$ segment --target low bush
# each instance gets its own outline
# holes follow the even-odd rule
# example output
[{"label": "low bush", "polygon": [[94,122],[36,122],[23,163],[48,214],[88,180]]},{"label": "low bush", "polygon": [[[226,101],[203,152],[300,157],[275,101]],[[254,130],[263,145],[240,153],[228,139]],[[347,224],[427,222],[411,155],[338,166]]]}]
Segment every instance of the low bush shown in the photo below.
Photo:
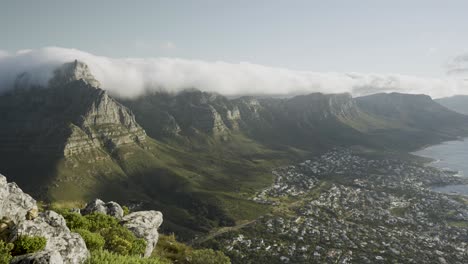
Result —
[{"label": "low bush", "polygon": [[127,229],[121,226],[115,226],[109,228],[103,229],[100,233],[104,238],[106,242],[105,243],[104,248],[109,251],[117,253],[123,255],[143,255],[146,247],[146,240],[136,238],[133,233]]},{"label": "low bush", "polygon": [[37,252],[43,250],[45,247],[47,242],[46,238],[37,236],[19,236],[18,239],[13,242],[14,247],[12,251],[11,252],[13,256],[21,255],[31,253]]},{"label": "low bush", "polygon": [[0,241],[0,264],[9,264],[11,259],[12,259],[12,256],[10,252],[13,249],[14,245],[10,243],[7,243],[1,240]]},{"label": "low bush", "polygon": [[92,232],[98,232],[101,230],[108,228],[120,226],[118,220],[115,218],[111,216],[99,213],[94,213],[84,216],[89,222],[89,226],[88,230]]},{"label": "low bush", "polygon": [[[185,244],[178,242],[174,235],[161,235],[151,258],[147,259],[140,258],[145,253],[146,245],[146,240],[138,238],[130,231],[119,224],[118,220],[114,217],[98,213],[89,214],[85,216],[67,211],[60,211],[67,223],[67,225],[72,231],[80,234],[83,238],[88,248],[92,253],[90,259],[86,262],[87,264],[118,263],[152,264],[169,263],[194,264],[230,264],[230,259],[221,252],[210,249],[195,249]],[[126,209],[123,210],[128,213]]]},{"label": "low bush", "polygon": [[90,230],[82,229],[74,229],[73,232],[75,232],[81,235],[85,242],[87,247],[89,251],[99,250],[103,249],[105,243],[105,239],[98,233],[94,233],[89,231]]},{"label": "low bush", "polygon": [[223,252],[219,251],[215,251],[211,249],[200,249],[198,250],[194,250],[191,255],[191,259],[190,263],[193,264],[229,264],[231,263],[229,257],[225,256]]},{"label": "low bush", "polygon": [[129,214],[130,212],[130,211],[129,207],[125,206],[122,206],[123,211],[123,215],[125,216]]},{"label": "low bush", "polygon": [[74,229],[89,230],[89,229],[91,225],[89,220],[78,213],[68,212],[61,212],[62,215],[66,221],[67,226],[71,229],[74,230]]},{"label": "low bush", "polygon": [[110,252],[106,250],[99,250],[91,252],[91,257],[84,263],[87,264],[126,264],[169,264],[172,262],[164,261],[156,257],[146,258],[141,258],[137,256],[125,256]]},{"label": "low bush", "polygon": [[160,237],[156,249],[153,253],[153,256],[157,256],[163,259],[170,261],[174,263],[193,264],[231,264],[230,259],[223,252],[219,251],[215,251],[211,249],[195,249],[185,244],[181,243],[177,241],[174,235],[160,235]]}]

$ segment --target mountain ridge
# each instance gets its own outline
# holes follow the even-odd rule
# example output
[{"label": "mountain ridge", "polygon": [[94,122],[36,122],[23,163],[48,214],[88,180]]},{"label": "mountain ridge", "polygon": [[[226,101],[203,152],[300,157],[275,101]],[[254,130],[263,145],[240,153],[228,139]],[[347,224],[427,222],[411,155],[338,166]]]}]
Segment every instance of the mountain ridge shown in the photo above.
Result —
[{"label": "mountain ridge", "polygon": [[449,97],[436,99],[435,101],[440,104],[456,112],[463,114],[468,115],[468,95],[455,95],[451,97]]},{"label": "mountain ridge", "polygon": [[0,125],[6,129],[0,130],[0,168],[37,197],[57,201],[85,200],[94,197],[136,204],[143,207],[157,207],[168,212],[166,228],[171,231],[183,230],[189,237],[200,232],[206,232],[215,227],[231,225],[237,221],[254,219],[269,209],[254,202],[251,197],[259,190],[272,182],[271,169],[303,160],[337,147],[359,147],[384,151],[409,151],[422,146],[468,134],[468,118],[442,107],[426,96],[386,94],[355,98],[348,94],[326,94],[316,93],[288,98],[266,98],[242,97],[231,99],[221,95],[192,89],[176,93],[156,92],[132,99],[115,97],[98,87],[96,80],[85,64],[75,61],[62,66],[47,88],[28,87],[16,89],[0,96]]}]

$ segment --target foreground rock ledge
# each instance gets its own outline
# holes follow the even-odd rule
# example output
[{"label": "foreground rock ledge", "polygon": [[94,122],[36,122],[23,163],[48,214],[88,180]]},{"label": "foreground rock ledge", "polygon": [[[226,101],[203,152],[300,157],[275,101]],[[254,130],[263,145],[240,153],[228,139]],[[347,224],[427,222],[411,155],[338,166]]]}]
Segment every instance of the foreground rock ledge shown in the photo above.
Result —
[{"label": "foreground rock ledge", "polygon": [[158,229],[163,221],[163,216],[161,212],[152,210],[150,211],[140,211],[131,213],[123,217],[123,211],[120,205],[114,202],[108,202],[106,203],[99,199],[95,199],[87,204],[84,209],[81,210],[81,214],[84,215],[94,213],[100,213],[109,215],[121,220],[120,224],[130,230],[136,237],[144,239],[147,245],[145,250],[144,257],[150,257],[159,239]]},{"label": "foreground rock ledge", "polygon": [[123,226],[130,230],[136,237],[145,239],[147,243],[145,251],[144,257],[149,257],[153,251],[156,246],[159,237],[158,230],[163,221],[163,216],[161,212],[157,211],[142,211],[138,212],[131,213],[123,217],[122,222]]},{"label": "foreground rock ledge", "polygon": [[80,235],[71,232],[66,225],[65,219],[60,215],[52,211],[48,211],[38,214],[36,202],[32,197],[25,193],[14,183],[8,183],[6,177],[0,174],[0,218],[14,222],[13,229],[8,225],[4,225],[9,229],[1,230],[3,235],[13,242],[19,235],[38,236],[46,237],[47,241],[44,251],[34,253],[22,256],[15,257],[12,263],[57,263],[74,264],[83,263],[89,256],[89,252],[84,241]]}]

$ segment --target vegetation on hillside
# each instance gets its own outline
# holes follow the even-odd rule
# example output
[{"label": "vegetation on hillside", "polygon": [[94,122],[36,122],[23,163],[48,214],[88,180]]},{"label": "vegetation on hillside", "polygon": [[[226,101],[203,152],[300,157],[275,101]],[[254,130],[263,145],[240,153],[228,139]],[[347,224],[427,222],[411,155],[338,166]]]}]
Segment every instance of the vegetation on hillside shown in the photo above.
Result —
[{"label": "vegetation on hillside", "polygon": [[25,254],[34,253],[43,250],[45,247],[47,242],[46,238],[42,237],[34,236],[20,236],[12,243],[8,243],[0,239],[0,264],[9,264],[13,256],[17,256]]},{"label": "vegetation on hillside", "polygon": [[0,264],[9,264],[11,259],[12,259],[11,251],[13,248],[14,247],[12,243],[7,243],[1,240],[0,241]]},{"label": "vegetation on hillside", "polygon": [[84,216],[70,211],[66,209],[56,209],[65,218],[67,225],[72,231],[80,234],[83,238],[88,248],[91,252],[91,257],[86,264],[120,263],[153,264],[175,263],[198,264],[227,264],[231,261],[221,252],[208,249],[195,249],[176,240],[174,235],[169,236],[161,235],[157,247],[150,258],[146,259],[142,258],[146,245],[146,241],[135,237],[129,230],[119,224],[118,220],[114,217],[98,213],[94,213]]}]

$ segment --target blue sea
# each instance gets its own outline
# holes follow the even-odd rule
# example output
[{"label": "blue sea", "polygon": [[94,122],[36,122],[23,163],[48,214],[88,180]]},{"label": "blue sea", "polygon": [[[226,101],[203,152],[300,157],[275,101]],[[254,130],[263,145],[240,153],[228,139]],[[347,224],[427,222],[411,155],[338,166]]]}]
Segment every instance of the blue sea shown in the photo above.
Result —
[{"label": "blue sea", "polygon": [[[433,166],[441,169],[445,169],[453,171],[458,171],[459,177],[468,177],[468,138],[463,140],[451,141],[445,142],[441,144],[431,146],[413,153],[413,154],[434,159],[435,161],[430,164]],[[468,185],[450,185],[446,186],[440,187],[435,187],[433,190],[446,193],[456,193],[466,195],[468,196]]]}]

